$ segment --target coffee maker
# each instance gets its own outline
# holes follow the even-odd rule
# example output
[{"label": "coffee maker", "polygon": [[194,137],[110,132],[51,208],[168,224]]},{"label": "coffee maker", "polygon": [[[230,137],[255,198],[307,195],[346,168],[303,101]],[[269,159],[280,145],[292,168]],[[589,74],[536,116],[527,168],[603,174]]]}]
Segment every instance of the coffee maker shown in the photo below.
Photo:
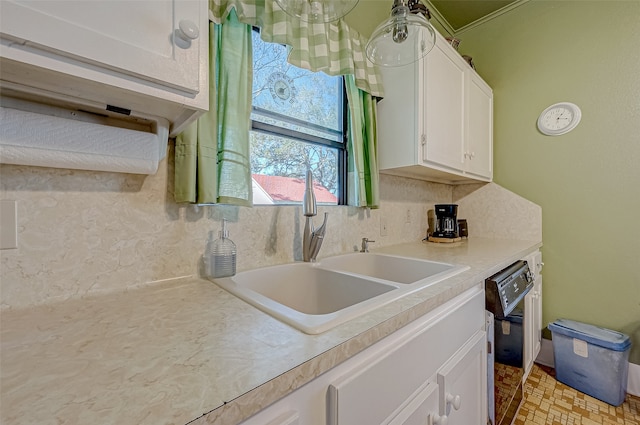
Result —
[{"label": "coffee maker", "polygon": [[454,239],[459,237],[457,221],[457,212],[458,204],[437,204],[435,207],[436,222],[435,223],[435,230],[432,235],[432,237]]}]

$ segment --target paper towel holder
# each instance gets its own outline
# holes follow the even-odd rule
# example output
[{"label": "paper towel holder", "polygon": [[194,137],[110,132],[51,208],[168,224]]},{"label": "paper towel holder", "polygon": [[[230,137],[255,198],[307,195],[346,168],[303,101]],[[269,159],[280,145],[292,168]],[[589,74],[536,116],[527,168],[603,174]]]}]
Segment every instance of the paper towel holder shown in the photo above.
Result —
[{"label": "paper towel holder", "polygon": [[[4,125],[0,137],[0,162],[10,164],[44,166],[101,171],[125,172],[149,174],[155,174],[159,162],[166,157],[169,131],[169,121],[163,118],[136,113],[126,116],[100,108],[99,104],[89,105],[85,104],[81,105],[61,99],[53,99],[50,104],[37,101],[38,97],[36,93],[15,92],[3,86],[0,100],[4,117],[21,115],[30,116],[35,125],[30,131],[36,137],[13,136],[20,131],[17,125]],[[33,132],[39,125],[41,121],[33,119],[38,116],[44,116],[42,122],[51,121],[63,123],[64,131],[56,133],[47,139],[46,146],[35,146],[35,152],[44,152],[48,155],[64,159],[65,153],[74,154],[73,150],[69,151],[67,146],[61,148],[62,143],[56,146],[56,142],[73,137],[74,133],[68,129],[77,121],[79,129],[88,129],[109,134],[113,133],[115,137],[124,136],[126,140],[135,144],[137,139],[144,140],[145,166],[137,166],[134,158],[128,162],[126,143],[114,143],[114,146],[121,147],[120,151],[110,152],[107,147],[100,147],[98,153],[88,153],[94,158],[104,154],[105,158],[114,157],[122,158],[123,165],[103,168],[99,161],[88,161],[84,164],[82,159],[87,157],[87,152],[79,152],[75,160],[69,160],[67,165],[61,164],[48,165],[38,160],[32,161],[27,147],[27,153],[20,153],[21,144],[26,140],[26,144],[32,144],[28,139],[35,139],[39,137],[38,132]],[[108,138],[95,143],[110,142]],[[41,134],[48,130],[43,127]],[[84,147],[88,143],[84,140]]]}]

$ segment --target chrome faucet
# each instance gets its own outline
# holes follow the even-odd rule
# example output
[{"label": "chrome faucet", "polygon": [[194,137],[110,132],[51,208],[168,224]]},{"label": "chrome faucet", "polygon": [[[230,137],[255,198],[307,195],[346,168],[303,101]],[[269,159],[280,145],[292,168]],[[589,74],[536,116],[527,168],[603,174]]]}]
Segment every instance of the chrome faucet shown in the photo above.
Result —
[{"label": "chrome faucet", "polygon": [[375,242],[374,240],[370,240],[367,238],[362,238],[362,244],[360,252],[365,253],[365,252],[369,252],[368,245],[369,243],[373,243]]},{"label": "chrome faucet", "polygon": [[313,189],[313,184],[312,173],[308,169],[306,176],[306,181],[303,202],[303,213],[306,218],[305,226],[303,236],[303,260],[306,262],[314,262],[321,247],[325,233],[328,214],[326,211],[324,214],[324,219],[323,223],[318,229],[314,229],[312,219],[317,213],[316,199]]}]

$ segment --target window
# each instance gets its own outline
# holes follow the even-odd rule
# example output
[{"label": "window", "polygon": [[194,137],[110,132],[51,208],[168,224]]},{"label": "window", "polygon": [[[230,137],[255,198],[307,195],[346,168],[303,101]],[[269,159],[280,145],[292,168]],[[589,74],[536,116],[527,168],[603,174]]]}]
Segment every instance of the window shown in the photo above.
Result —
[{"label": "window", "polygon": [[253,71],[252,130],[250,135],[251,151],[251,166],[253,178],[253,204],[284,204],[301,202],[304,190],[304,181],[307,169],[311,169],[314,178],[316,199],[319,204],[345,204],[346,156],[346,94],[342,77],[332,77],[320,72],[312,72],[287,64],[288,47],[262,41],[258,32],[253,31]]}]

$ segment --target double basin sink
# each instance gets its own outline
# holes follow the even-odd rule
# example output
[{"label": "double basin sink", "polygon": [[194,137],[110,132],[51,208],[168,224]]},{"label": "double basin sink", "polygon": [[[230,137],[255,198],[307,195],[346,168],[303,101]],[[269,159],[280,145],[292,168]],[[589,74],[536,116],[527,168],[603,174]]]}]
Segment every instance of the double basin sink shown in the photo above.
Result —
[{"label": "double basin sink", "polygon": [[467,270],[470,267],[425,260],[375,253],[355,253],[326,258],[314,263],[294,263],[268,267],[241,272],[232,277],[213,279],[219,286],[268,314],[308,334],[318,334],[390,302]]}]

